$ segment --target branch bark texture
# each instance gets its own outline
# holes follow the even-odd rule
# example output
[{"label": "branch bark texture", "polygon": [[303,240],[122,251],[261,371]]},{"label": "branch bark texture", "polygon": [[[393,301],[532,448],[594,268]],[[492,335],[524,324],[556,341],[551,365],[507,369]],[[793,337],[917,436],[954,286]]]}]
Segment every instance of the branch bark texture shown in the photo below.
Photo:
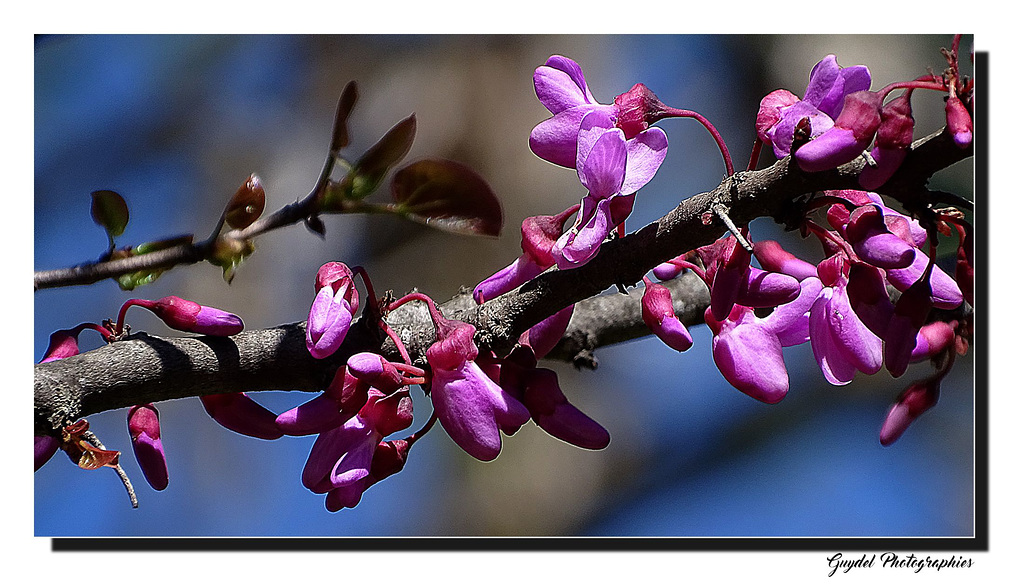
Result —
[{"label": "branch bark texture", "polygon": [[[479,347],[502,353],[513,346],[521,332],[572,303],[578,304],[568,331],[549,357],[594,368],[592,349],[649,334],[640,317],[640,293],[597,295],[612,286],[637,284],[652,267],[685,252],[715,241],[726,229],[711,209],[716,205],[724,206],[738,225],[767,215],[782,223],[803,213],[803,196],[824,190],[859,189],[857,177],[865,163],[861,158],[833,171],[805,174],[788,157],[763,170],[736,173],[711,191],[689,197],[661,219],[623,238],[604,243],[598,255],[579,270],[547,272],[517,289],[478,307],[466,289],[439,307],[445,315],[475,325]],[[158,337],[142,333],[84,354],[35,366],[35,431],[40,435],[86,415],[143,403],[218,393],[272,390],[319,391],[350,356],[358,351],[375,351],[397,359],[395,347],[376,327],[361,319],[352,326],[341,350],[325,360],[312,359],[305,347],[304,322],[245,332],[232,337]],[[910,211],[939,203],[944,195],[928,191],[926,182],[934,173],[974,154],[972,149],[959,149],[946,133],[939,132],[916,143],[898,173],[878,191],[903,203]],[[434,330],[424,305],[415,301],[391,313],[386,320],[404,341],[414,361],[425,365],[424,352],[434,341]],[[700,323],[709,301],[707,289],[697,277],[688,274],[669,282],[680,320],[689,325]]]}]

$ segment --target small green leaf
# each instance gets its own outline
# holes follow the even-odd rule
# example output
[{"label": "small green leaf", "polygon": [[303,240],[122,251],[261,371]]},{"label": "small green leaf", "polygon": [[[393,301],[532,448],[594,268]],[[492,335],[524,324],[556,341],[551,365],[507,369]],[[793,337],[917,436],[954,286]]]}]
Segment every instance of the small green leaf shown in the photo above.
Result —
[{"label": "small green leaf", "polygon": [[214,242],[209,262],[222,268],[224,279],[230,284],[233,279],[235,271],[245,258],[254,252],[254,246],[252,241],[248,239],[243,240],[231,238],[226,238],[222,236]]},{"label": "small green leaf", "polygon": [[411,148],[416,132],[415,113],[393,127],[374,145],[362,155],[353,168],[351,196],[356,199],[362,199],[375,191],[390,169],[404,158]]},{"label": "small green leaf", "polygon": [[113,237],[121,235],[124,231],[129,219],[129,212],[125,200],[116,192],[109,190],[99,190],[92,192],[91,214],[95,223],[104,228],[113,242]]},{"label": "small green leaf", "polygon": [[349,144],[349,138],[347,126],[347,120],[358,98],[358,94],[355,81],[350,81],[345,87],[339,99],[332,135],[331,152],[335,153]]},{"label": "small green leaf", "polygon": [[448,160],[428,159],[414,163],[399,170],[392,180],[392,194],[396,203],[395,212],[411,220],[446,231],[469,235],[499,236],[503,222],[501,203],[485,180],[465,165]]},{"label": "small green leaf", "polygon": [[132,249],[132,255],[138,255],[150,253],[182,245],[187,245],[193,243],[194,235],[188,234],[161,240],[142,243]]},{"label": "small green leaf", "polygon": [[255,174],[251,174],[247,180],[240,186],[225,208],[225,219],[229,226],[235,229],[242,229],[247,227],[257,220],[264,210],[265,206],[265,192],[259,177]]},{"label": "small green leaf", "polygon": [[120,288],[124,291],[131,291],[137,287],[149,284],[156,280],[166,270],[160,269],[151,269],[122,275],[117,277],[116,280]]}]

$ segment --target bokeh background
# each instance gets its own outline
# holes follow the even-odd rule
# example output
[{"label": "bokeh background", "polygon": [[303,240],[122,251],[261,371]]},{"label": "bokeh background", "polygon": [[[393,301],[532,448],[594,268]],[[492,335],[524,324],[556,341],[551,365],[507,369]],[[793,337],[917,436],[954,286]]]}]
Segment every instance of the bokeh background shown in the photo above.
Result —
[{"label": "bokeh background", "polygon": [[[90,191],[113,188],[127,199],[132,215],[121,245],[187,233],[206,237],[230,194],[254,171],[265,181],[270,211],[303,196],[315,181],[325,156],[337,96],[348,80],[358,80],[361,97],[350,121],[354,157],[410,112],[417,114],[418,134],[408,160],[440,156],[469,164],[489,181],[504,205],[505,229],[500,239],[474,239],[442,233],[390,217],[326,216],[326,241],[296,225],[264,235],[229,287],[212,264],[178,268],[130,294],[111,282],[36,292],[33,362],[40,360],[51,331],[112,316],[127,298],[178,295],[240,314],[251,329],[303,320],[312,301],[312,279],[319,265],[333,259],[368,267],[378,289],[402,293],[414,287],[442,300],[492,274],[519,254],[519,224],[526,215],[558,213],[584,195],[574,172],[540,161],[528,149],[529,129],[549,115],[533,94],[532,71],[554,53],[578,60],[597,99],[604,103],[642,81],[668,105],[700,111],[717,125],[742,168],[754,139],[753,122],[761,96],[780,87],[802,95],[811,66],[831,52],[842,65],[868,64],[876,88],[945,67],[939,51],[948,36],[261,36],[39,36],[35,50],[35,269],[52,269],[96,259],[106,247],[106,235],[89,217]],[[710,360],[710,331],[698,325],[693,349],[679,355],[652,337],[598,350],[599,369],[591,373],[553,362],[567,397],[611,431],[612,443],[605,451],[584,451],[553,439],[531,424],[506,441],[497,461],[481,464],[460,451],[439,426],[419,443],[404,471],[367,491],[357,508],[332,514],[298,480],[313,437],[264,441],[240,436],[217,426],[194,399],[159,404],[172,482],[163,493],[149,488],[131,455],[124,410],[90,416],[91,427],[109,447],[126,452],[122,464],[135,483],[141,505],[134,511],[113,471],[81,471],[60,454],[35,474],[35,533],[44,536],[973,536],[975,524],[974,362],[962,357],[943,386],[942,400],[890,448],[877,442],[882,419],[904,385],[930,368],[919,364],[898,382],[883,372],[838,389],[824,382],[807,345],[786,350],[792,390],[780,405],[761,405],[728,385]],[[663,215],[684,197],[710,189],[721,181],[725,167],[711,138],[691,119],[662,122],[672,145],[658,176],[642,192],[628,226],[633,230]],[[919,137],[943,126],[941,95],[919,92],[913,97]],[[971,160],[937,175],[934,187],[968,196],[974,192]],[[299,392],[265,392],[257,399],[281,412],[309,398]],[[173,333],[143,311],[128,314],[134,330]],[[753,234],[800,246],[768,222],[757,221]],[[83,351],[101,343],[88,332],[82,336]],[[417,428],[430,411],[418,400]]]}]

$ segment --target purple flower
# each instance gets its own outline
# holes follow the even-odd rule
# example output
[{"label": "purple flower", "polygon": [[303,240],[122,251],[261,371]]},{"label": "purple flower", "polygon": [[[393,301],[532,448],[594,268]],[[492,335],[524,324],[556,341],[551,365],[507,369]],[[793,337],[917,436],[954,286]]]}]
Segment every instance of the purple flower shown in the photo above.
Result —
[{"label": "purple flower", "polygon": [[65,358],[79,354],[78,337],[84,327],[80,326],[73,329],[67,329],[55,331],[50,335],[49,344],[40,363],[46,363]]},{"label": "purple flower", "polygon": [[735,303],[754,308],[768,308],[793,301],[800,294],[800,285],[798,280],[792,276],[781,273],[764,271],[750,266],[750,253],[745,250],[734,236],[730,235],[720,239],[711,245],[699,248],[697,252],[706,267],[705,279],[710,285],[712,315],[719,321],[725,320]]},{"label": "purple flower", "polygon": [[[826,379],[834,385],[845,385],[852,381],[857,370],[871,375],[880,370],[882,363],[882,340],[866,326],[853,309],[847,290],[847,277],[841,273],[833,280],[823,279],[823,287],[812,307],[809,318],[810,338],[813,353]],[[830,263],[831,258],[824,260],[822,264]]]},{"label": "purple flower", "polygon": [[790,154],[797,125],[804,117],[809,120],[811,129],[810,138],[814,139],[833,127],[835,118],[840,114],[846,96],[855,92],[869,89],[871,81],[868,69],[863,66],[843,68],[839,66],[834,55],[828,55],[812,68],[808,85],[802,100],[797,100],[795,96],[786,90],[776,90],[762,100],[756,123],[758,135],[763,142],[772,144],[775,155],[780,159]]},{"label": "purple flower", "polygon": [[306,347],[314,358],[323,359],[334,353],[341,345],[351,324],[354,313],[358,310],[359,298],[358,293],[354,286],[353,275],[347,266],[338,262],[330,262],[323,265],[318,271],[315,284],[317,292],[310,310],[306,327]]},{"label": "purple flower", "polygon": [[794,156],[800,168],[806,172],[819,172],[834,168],[851,161],[862,154],[870,144],[881,122],[882,99],[879,94],[865,90],[846,95],[842,112],[837,117],[833,126],[809,142],[798,148]]},{"label": "purple flower", "polygon": [[331,512],[335,512],[347,507],[355,507],[361,499],[361,495],[371,486],[389,476],[399,472],[403,469],[412,444],[409,440],[403,440],[383,441],[378,444],[373,454],[368,475],[350,484],[334,488],[327,492],[325,503],[326,508]]},{"label": "purple flower", "polygon": [[243,392],[205,395],[199,398],[208,414],[220,425],[237,433],[267,440],[274,440],[284,435],[276,423],[277,415],[263,407]]},{"label": "purple flower", "polygon": [[578,210],[579,205],[575,205],[555,216],[542,215],[525,218],[521,226],[521,246],[524,253],[510,265],[484,280],[474,288],[473,299],[479,304],[508,292],[532,279],[555,264],[555,258],[552,253],[556,240],[562,233],[562,228],[567,218]]},{"label": "purple flower", "polygon": [[301,477],[303,485],[315,493],[328,493],[327,508],[331,511],[356,505],[362,494],[376,479],[370,479],[375,458],[384,437],[407,427],[412,424],[412,402],[406,389],[389,395],[375,389],[371,389],[366,403],[360,411],[341,425],[321,433],[313,444]]},{"label": "purple flower", "polygon": [[865,205],[857,208],[850,215],[850,219],[845,228],[845,237],[861,260],[883,269],[896,269],[908,267],[915,258],[915,247],[889,230],[881,207],[877,205]]},{"label": "purple flower", "polygon": [[[590,192],[583,200],[573,227],[557,240],[552,252],[560,269],[582,266],[594,256],[612,228],[625,220],[632,208],[632,201],[622,197],[632,195],[651,180],[667,154],[668,140],[664,132],[657,128],[650,128],[627,141],[623,130],[608,125],[600,113],[595,112],[584,117],[578,129],[578,146],[576,158],[576,168],[581,182]],[[615,198],[621,199],[624,205],[616,207]]]},{"label": "purple flower", "polygon": [[133,406],[129,411],[127,420],[134,453],[147,482],[157,491],[165,489],[169,481],[166,459],[160,435],[159,413],[151,403]]},{"label": "purple flower", "polygon": [[449,332],[441,332],[441,338],[427,350],[427,359],[432,371],[431,398],[439,422],[453,440],[470,455],[482,461],[490,461],[497,457],[501,449],[501,430],[510,435],[531,418],[529,411],[487,376],[475,361],[479,352],[472,339],[476,329],[467,323],[454,323]]},{"label": "purple flower", "polygon": [[570,168],[575,166],[577,154],[577,139],[583,118],[594,112],[604,121],[605,129],[613,126],[618,110],[617,106],[596,103],[578,64],[572,60],[562,56],[556,55],[549,58],[544,66],[538,67],[534,74],[535,91],[540,101],[554,116],[538,124],[530,134],[530,147],[536,155],[550,162]]},{"label": "purple flower", "polygon": [[806,342],[808,333],[807,313],[821,290],[821,283],[815,278],[807,278],[801,284],[801,291],[796,299],[777,308],[766,318],[758,318],[751,307],[735,304],[726,319],[722,321],[716,320],[710,308],[706,309],[705,320],[713,333],[712,350],[716,365],[730,384],[755,399],[768,403],[776,403],[782,400],[789,388],[789,382],[781,348]]}]

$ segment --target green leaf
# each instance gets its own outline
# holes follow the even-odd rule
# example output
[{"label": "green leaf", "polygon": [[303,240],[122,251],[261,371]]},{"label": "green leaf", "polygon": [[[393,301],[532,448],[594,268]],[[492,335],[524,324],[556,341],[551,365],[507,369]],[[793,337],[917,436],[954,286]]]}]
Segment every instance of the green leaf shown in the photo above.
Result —
[{"label": "green leaf", "polygon": [[124,231],[129,219],[129,212],[125,200],[116,192],[109,190],[100,190],[92,192],[92,199],[91,214],[94,222],[105,229],[113,243],[113,237],[121,235]]},{"label": "green leaf", "polygon": [[231,284],[235,271],[245,258],[254,252],[254,246],[252,241],[248,239],[243,240],[231,238],[226,238],[222,236],[215,241],[210,255],[209,262],[222,268],[224,280]]},{"label": "green leaf", "polygon": [[265,192],[259,177],[255,174],[251,174],[247,180],[240,186],[225,208],[225,219],[229,226],[235,229],[242,229],[247,227],[257,220],[264,210],[265,206]]},{"label": "green leaf", "polygon": [[124,291],[131,291],[137,287],[149,284],[156,280],[166,270],[162,269],[150,269],[118,276],[116,280],[120,288]]},{"label": "green leaf", "polygon": [[411,148],[416,132],[415,113],[395,125],[374,145],[362,155],[355,165],[352,172],[352,185],[351,194],[353,198],[361,199],[374,192],[390,169],[404,158]]},{"label": "green leaf", "polygon": [[485,180],[465,165],[452,161],[436,159],[428,159],[414,163],[399,170],[392,180],[392,194],[396,203],[395,212],[409,219],[439,229],[460,234],[495,237],[499,235],[503,224],[501,204]]}]

